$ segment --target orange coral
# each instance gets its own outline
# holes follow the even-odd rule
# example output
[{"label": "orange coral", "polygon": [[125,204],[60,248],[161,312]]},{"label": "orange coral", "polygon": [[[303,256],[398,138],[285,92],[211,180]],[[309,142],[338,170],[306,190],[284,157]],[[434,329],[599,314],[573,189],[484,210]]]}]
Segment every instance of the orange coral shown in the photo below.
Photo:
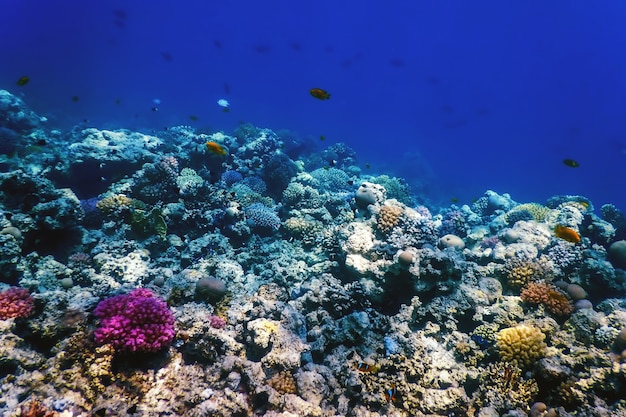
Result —
[{"label": "orange coral", "polygon": [[543,282],[531,282],[522,290],[521,295],[522,300],[531,304],[541,304],[545,306],[548,311],[558,316],[565,316],[571,314],[574,308],[571,301],[566,294],[551,283]]},{"label": "orange coral", "polygon": [[43,406],[39,400],[31,400],[29,404],[25,404],[20,407],[20,416],[27,417],[53,417],[58,415],[56,412],[48,410],[45,406]]}]

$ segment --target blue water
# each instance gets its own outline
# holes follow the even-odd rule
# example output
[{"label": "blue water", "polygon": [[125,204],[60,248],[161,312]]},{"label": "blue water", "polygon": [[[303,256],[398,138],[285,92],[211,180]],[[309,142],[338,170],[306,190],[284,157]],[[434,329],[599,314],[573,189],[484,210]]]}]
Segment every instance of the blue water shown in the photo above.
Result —
[{"label": "blue water", "polygon": [[[626,3],[620,0],[529,2],[477,1],[395,1],[317,0],[313,2],[278,0],[256,1],[211,0],[167,1],[65,1],[4,0],[0,17],[1,58],[0,87],[21,95],[34,110],[49,117],[51,125],[65,128],[83,122],[95,127],[151,130],[181,124],[229,132],[242,121],[273,129],[288,129],[316,141],[323,134],[327,139],[320,146],[342,141],[354,148],[365,171],[403,176],[431,201],[449,202],[452,197],[466,203],[488,189],[510,193],[516,201],[543,201],[553,194],[583,194],[597,206],[611,202],[626,211],[626,22]],[[331,92],[331,100],[319,101],[308,94],[314,86]],[[230,112],[224,113],[215,102],[222,97],[231,102]],[[580,168],[569,168],[561,162],[566,157],[580,162]],[[26,74],[32,81],[20,88],[15,81]]]}]

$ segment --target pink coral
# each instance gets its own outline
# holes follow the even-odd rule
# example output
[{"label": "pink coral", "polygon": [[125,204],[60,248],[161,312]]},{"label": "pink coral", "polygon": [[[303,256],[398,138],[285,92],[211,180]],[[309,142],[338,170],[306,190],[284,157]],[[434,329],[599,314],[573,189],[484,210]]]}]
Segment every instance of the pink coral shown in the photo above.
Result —
[{"label": "pink coral", "polygon": [[33,312],[33,299],[30,295],[27,289],[22,288],[12,287],[0,294],[0,320],[10,319],[9,318],[27,317]]},{"label": "pink coral", "polygon": [[118,350],[134,352],[138,351],[155,352],[171,343],[175,335],[173,315],[164,301],[155,297],[151,291],[147,289],[139,288],[126,295],[119,295],[101,301],[94,311],[94,315],[101,319],[100,326],[95,332],[95,341],[99,344],[110,344]]},{"label": "pink coral", "polygon": [[210,315],[212,316],[209,316],[209,323],[211,327],[217,329],[221,329],[225,327],[226,325],[226,321],[222,318],[218,316],[214,315]]}]

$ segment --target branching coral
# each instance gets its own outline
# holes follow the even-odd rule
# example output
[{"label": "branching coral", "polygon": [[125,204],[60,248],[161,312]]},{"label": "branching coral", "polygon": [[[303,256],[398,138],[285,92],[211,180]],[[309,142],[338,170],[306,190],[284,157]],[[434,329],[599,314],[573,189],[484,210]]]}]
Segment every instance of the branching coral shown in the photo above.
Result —
[{"label": "branching coral", "polygon": [[572,302],[566,294],[551,283],[543,282],[531,282],[522,290],[521,295],[522,300],[531,304],[542,304],[552,313],[558,316],[566,316],[572,313],[573,309]]},{"label": "branching coral", "polygon": [[545,355],[547,346],[544,344],[545,335],[537,328],[526,325],[521,325],[504,329],[497,333],[496,342],[497,349],[502,359],[506,362],[513,364],[522,368],[531,366],[539,359]]},{"label": "branching coral", "polygon": [[27,289],[12,287],[0,294],[0,320],[3,320],[11,318],[23,317],[27,317],[33,312],[33,300]]},{"label": "branching coral", "polygon": [[38,400],[31,400],[28,404],[24,404],[20,407],[20,411],[19,416],[24,417],[53,417],[58,415],[56,412],[49,410]]},{"label": "branching coral", "polygon": [[474,400],[480,408],[490,406],[501,412],[520,407],[525,408],[534,398],[538,392],[538,386],[535,380],[523,378],[521,369],[514,365],[499,362],[494,364],[490,364],[484,373],[481,373],[480,378],[481,383],[478,390],[474,395]]},{"label": "branching coral", "polygon": [[508,260],[504,266],[503,271],[507,281],[506,283],[512,288],[517,289],[526,285],[530,282],[542,280],[550,280],[553,276],[552,266],[548,258],[542,255],[540,258],[533,259],[516,257]]},{"label": "branching coral", "polygon": [[286,371],[282,371],[274,375],[268,380],[268,384],[281,394],[286,394],[288,393],[293,394],[297,394],[297,386],[296,381],[292,374]]},{"label": "branching coral", "polygon": [[95,316],[101,319],[100,327],[95,331],[94,337],[98,344],[110,344],[116,349],[135,352],[135,351],[154,352],[170,344],[174,336],[174,317],[164,301],[154,297],[150,290],[139,288],[126,295],[119,295],[104,300],[99,303],[94,312]]}]

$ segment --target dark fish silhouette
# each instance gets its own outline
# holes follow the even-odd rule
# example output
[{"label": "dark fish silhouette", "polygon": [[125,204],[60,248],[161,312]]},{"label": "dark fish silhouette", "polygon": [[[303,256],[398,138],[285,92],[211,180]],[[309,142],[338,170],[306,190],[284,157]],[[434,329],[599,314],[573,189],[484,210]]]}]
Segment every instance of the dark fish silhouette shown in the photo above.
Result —
[{"label": "dark fish silhouette", "polygon": [[576,168],[580,166],[580,164],[576,161],[572,159],[563,159],[562,163],[569,167],[574,168]]}]

